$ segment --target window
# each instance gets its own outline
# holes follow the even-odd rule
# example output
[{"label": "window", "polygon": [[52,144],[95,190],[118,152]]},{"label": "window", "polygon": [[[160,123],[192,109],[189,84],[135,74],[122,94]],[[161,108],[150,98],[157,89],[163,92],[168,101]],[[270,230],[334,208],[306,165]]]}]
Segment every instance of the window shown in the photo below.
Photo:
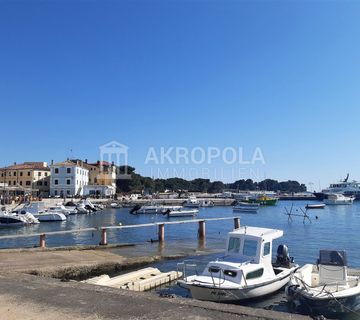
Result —
[{"label": "window", "polygon": [[55,197],[57,194],[58,196],[58,191],[56,189],[54,192]]},{"label": "window", "polygon": [[270,242],[268,242],[264,244],[263,251],[263,256],[268,256],[266,255],[270,254]]},{"label": "window", "polygon": [[256,270],[248,273],[246,276],[246,280],[248,280],[258,278],[262,276],[264,271],[264,269],[262,268],[257,270]]},{"label": "window", "polygon": [[56,185],[58,185],[58,180],[56,178],[54,181],[55,186]]},{"label": "window", "polygon": [[219,269],[221,268],[214,266],[208,268],[209,273],[217,273],[221,270]]},{"label": "window", "polygon": [[71,180],[69,179],[67,179],[67,185],[70,185],[71,184]]},{"label": "window", "polygon": [[23,172],[21,170],[20,174],[21,178],[23,176]]},{"label": "window", "polygon": [[44,186],[47,186],[48,185],[47,181],[44,181]]},{"label": "window", "polygon": [[67,173],[70,174],[71,172],[71,168],[67,168]]},{"label": "window", "polygon": [[23,184],[21,180],[20,182],[20,186],[24,185]]},{"label": "window", "polygon": [[240,239],[238,238],[231,237],[229,240],[228,251],[234,253],[238,253],[240,249]]},{"label": "window", "polygon": [[15,170],[13,175],[16,176],[17,174],[17,172]]},{"label": "window", "polygon": [[236,271],[228,270],[224,270],[224,275],[226,275],[232,277],[236,277],[237,273]]},{"label": "window", "polygon": [[46,173],[45,171],[45,177],[49,176],[48,175],[47,171]]},{"label": "window", "polygon": [[252,257],[256,256],[257,248],[257,241],[253,240],[245,240],[244,243],[243,253],[245,256]]},{"label": "window", "polygon": [[31,172],[29,171],[27,175],[30,176],[31,176]]},{"label": "window", "polygon": [[59,172],[59,168],[55,168],[54,171],[55,174],[58,174]]},{"label": "window", "polygon": [[14,185],[16,185],[16,181],[14,179],[13,184]]},{"label": "window", "polygon": [[41,176],[41,172],[38,172],[38,176],[40,177]]},{"label": "window", "polygon": [[31,185],[31,181],[26,181],[26,186],[30,186]]},{"label": "window", "polygon": [[67,192],[67,195],[70,195],[70,190],[67,190],[66,194]]}]

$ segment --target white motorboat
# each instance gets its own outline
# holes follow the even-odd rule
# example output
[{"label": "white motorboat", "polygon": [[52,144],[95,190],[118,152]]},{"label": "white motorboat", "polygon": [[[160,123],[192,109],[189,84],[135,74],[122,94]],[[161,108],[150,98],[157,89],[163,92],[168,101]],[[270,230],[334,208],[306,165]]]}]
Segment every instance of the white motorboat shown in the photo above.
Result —
[{"label": "white motorboat", "polygon": [[320,250],[320,256],[316,265],[310,264],[306,264],[295,272],[286,288],[287,299],[291,304],[294,311],[314,315],[323,315],[338,318],[341,314],[360,312],[360,280],[358,276],[352,276],[348,275],[346,253],[345,251],[327,250]]},{"label": "white motorboat", "polygon": [[201,203],[201,207],[214,207],[214,202],[210,200],[203,200]]},{"label": "white motorboat", "polygon": [[195,208],[199,208],[201,204],[199,200],[194,196],[190,196],[183,204],[184,207]]},{"label": "white motorboat", "polygon": [[168,217],[183,217],[194,216],[200,211],[197,209],[188,209],[180,208],[182,209],[173,210],[169,210],[164,213],[168,215]]},{"label": "white motorboat", "polygon": [[320,204],[307,204],[305,207],[305,209],[324,209],[326,206],[326,204],[322,203]]},{"label": "white motorboat", "polygon": [[27,212],[30,213],[37,219],[41,222],[54,221],[62,221],[66,220],[66,216],[59,210],[49,211],[45,210],[45,207],[43,202],[31,202],[26,204],[20,209],[17,212],[22,214]]},{"label": "white motorboat", "polygon": [[255,227],[242,227],[229,233],[227,243],[226,253],[224,257],[208,263],[201,275],[186,276],[186,263],[182,264],[184,274],[184,278],[178,281],[179,285],[189,289],[193,298],[201,300],[220,302],[233,302],[260,297],[274,292],[285,286],[293,273],[298,267],[288,255],[288,248],[284,245],[278,246],[276,263],[272,264],[272,241],[283,236],[283,231],[279,230]]},{"label": "white motorboat", "polygon": [[61,204],[57,204],[56,206],[52,206],[46,209],[46,212],[51,213],[61,213],[65,215],[66,216],[73,214],[74,214],[78,211],[70,209],[69,209],[65,207],[65,206]]},{"label": "white motorboat", "polygon": [[233,211],[242,212],[253,213],[257,213],[258,209],[260,208],[260,204],[258,203],[238,202],[233,208]]},{"label": "white motorboat", "polygon": [[329,205],[352,205],[355,198],[353,196],[349,197],[342,195],[344,194],[331,193],[333,194],[329,194],[326,196],[328,197],[323,200],[324,204]]},{"label": "white motorboat", "polygon": [[4,227],[11,226],[19,226],[31,224],[36,224],[40,223],[39,220],[34,217],[31,213],[23,211],[24,212],[12,212],[10,213],[4,210],[3,210],[1,211],[0,212],[0,226]]}]

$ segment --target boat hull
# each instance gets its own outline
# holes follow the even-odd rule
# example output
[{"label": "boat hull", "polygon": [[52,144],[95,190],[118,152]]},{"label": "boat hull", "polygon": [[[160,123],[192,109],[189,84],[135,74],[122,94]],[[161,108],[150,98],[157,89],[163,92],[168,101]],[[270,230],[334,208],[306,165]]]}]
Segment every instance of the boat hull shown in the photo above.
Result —
[{"label": "boat hull", "polygon": [[360,312],[360,293],[350,296],[338,297],[337,296],[335,300],[330,294],[328,298],[309,297],[303,294],[299,286],[295,285],[287,287],[287,298],[290,303],[290,306],[292,311],[304,314],[331,316],[329,317],[338,316],[352,312]]},{"label": "boat hull", "polygon": [[240,301],[262,297],[275,292],[279,290],[285,286],[289,282],[291,273],[289,269],[289,273],[284,276],[275,278],[274,280],[266,283],[259,283],[261,284],[246,287],[232,288],[224,288],[211,286],[205,286],[194,284],[190,284],[185,282],[187,287],[190,291],[193,298],[199,300],[207,301],[220,302],[235,303]]}]

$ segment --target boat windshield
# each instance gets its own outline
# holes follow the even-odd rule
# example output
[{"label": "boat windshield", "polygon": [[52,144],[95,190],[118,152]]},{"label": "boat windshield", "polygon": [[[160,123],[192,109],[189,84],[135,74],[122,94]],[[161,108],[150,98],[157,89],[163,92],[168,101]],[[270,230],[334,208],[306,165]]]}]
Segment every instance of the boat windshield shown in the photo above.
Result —
[{"label": "boat windshield", "polygon": [[240,247],[240,238],[230,237],[229,241],[228,250],[229,253],[239,253]]}]

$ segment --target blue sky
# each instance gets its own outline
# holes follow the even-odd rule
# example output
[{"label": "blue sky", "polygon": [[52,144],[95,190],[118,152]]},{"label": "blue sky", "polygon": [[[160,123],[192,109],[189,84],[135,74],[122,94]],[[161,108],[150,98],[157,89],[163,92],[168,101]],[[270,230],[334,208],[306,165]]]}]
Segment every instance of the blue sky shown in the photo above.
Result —
[{"label": "blue sky", "polygon": [[[360,129],[359,121],[360,81],[360,3],[333,1],[189,1],[0,1],[0,97],[2,142],[0,165],[7,165],[13,162],[62,160],[70,156],[92,160],[99,158],[99,146],[111,140],[117,140],[129,147],[129,162],[142,174],[156,176],[159,169],[182,169],[186,176],[191,168],[210,169],[203,177],[219,178],[218,170],[225,170],[223,180],[232,180],[234,171],[243,170],[240,178],[253,177],[251,170],[257,171],[258,178],[295,179],[305,183],[314,182],[315,189],[350,173],[352,178],[360,180],[360,150],[357,146]],[[256,147],[261,148],[265,162],[252,165],[227,165],[220,159],[210,164],[146,165],[145,160],[150,146],[159,151],[161,147],[208,148],[212,146],[222,149],[243,147],[245,157],[251,157]]]}]

